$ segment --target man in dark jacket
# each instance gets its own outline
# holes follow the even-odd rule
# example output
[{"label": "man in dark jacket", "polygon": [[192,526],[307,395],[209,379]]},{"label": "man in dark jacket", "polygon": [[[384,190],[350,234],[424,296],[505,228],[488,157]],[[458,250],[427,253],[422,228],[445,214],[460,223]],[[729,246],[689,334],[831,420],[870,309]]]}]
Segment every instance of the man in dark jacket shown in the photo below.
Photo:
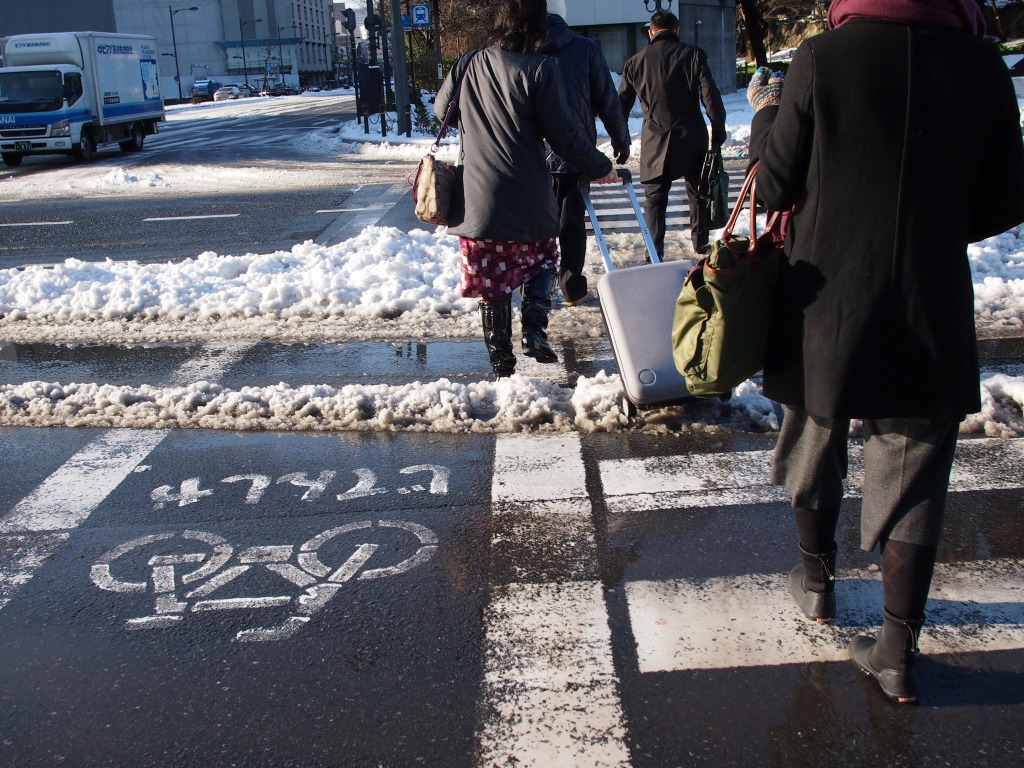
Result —
[{"label": "man in dark jacket", "polygon": [[[883,597],[882,628],[877,637],[857,636],[851,644],[852,659],[894,702],[916,703],[917,689],[913,666],[942,528],[946,496],[961,420],[981,406],[973,286],[967,244],[1004,232],[1024,220],[1024,151],[1013,85],[996,46],[983,38],[984,24],[977,0],[833,0],[828,17],[830,31],[805,41],[792,58],[774,122],[759,153],[758,195],[771,210],[794,209],[789,222],[776,313],[764,373],[764,394],[785,406],[771,477],[790,493],[802,562],[790,574],[789,589],[799,609],[812,620],[827,621],[836,616],[836,531],[842,498],[851,420],[862,420],[864,477],[860,518],[860,544],[865,551],[880,547]],[[774,101],[750,96],[764,108]]]},{"label": "man in dark jacket", "polygon": [[650,45],[626,61],[618,93],[622,112],[627,119],[638,96],[644,116],[641,138],[640,179],[645,186],[645,219],[659,256],[663,254],[668,197],[673,181],[680,178],[685,180],[689,206],[691,243],[696,254],[708,249],[709,226],[706,207],[696,196],[703,162],[708,149],[708,132],[700,107],[702,102],[711,124],[711,142],[716,147],[724,143],[726,112],[718,89],[708,67],[707,56],[702,49],[682,43],[679,37],[679,20],[669,11],[657,11],[652,15],[649,29]]},{"label": "man in dark jacket", "polygon": [[[548,32],[538,51],[557,59],[570,112],[578,116],[585,135],[596,145],[595,112],[599,115],[611,141],[616,163],[623,164],[628,160],[630,152],[630,137],[626,120],[621,113],[607,63],[595,42],[574,33],[565,22],[565,0],[548,0]],[[566,305],[573,306],[589,300],[587,278],[583,275],[586,247],[585,208],[578,186],[582,173],[549,148],[548,166],[552,173],[560,217],[558,282]]]}]

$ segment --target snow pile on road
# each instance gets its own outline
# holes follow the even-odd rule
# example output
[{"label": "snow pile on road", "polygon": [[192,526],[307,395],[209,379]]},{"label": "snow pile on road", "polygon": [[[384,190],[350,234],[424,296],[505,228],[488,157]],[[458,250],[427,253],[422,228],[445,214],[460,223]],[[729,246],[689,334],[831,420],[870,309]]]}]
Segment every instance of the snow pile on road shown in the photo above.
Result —
[{"label": "snow pile on road", "polygon": [[[231,389],[206,381],[178,387],[128,386],[34,382],[0,386],[0,424],[8,426],[52,426],[142,428],[197,428],[242,431],[398,431],[456,433],[487,433],[525,431],[611,432],[638,428],[668,433],[729,429],[761,432],[778,430],[779,424],[773,403],[762,395],[755,382],[745,381],[727,404],[715,399],[645,413],[640,421],[631,423],[622,409],[623,393],[619,377],[602,371],[592,377],[579,377],[574,388],[520,375],[497,381],[455,382],[448,379],[393,385],[380,384],[348,385],[337,388],[326,385],[246,387]],[[1024,380],[1000,375],[982,381],[983,411],[966,419],[960,432],[1005,438],[1024,436]]]},{"label": "snow pile on road", "polygon": [[308,241],[285,252],[223,256],[210,252],[176,263],[138,265],[137,261],[91,263],[70,259],[52,268],[38,266],[0,272],[0,312],[5,330],[23,320],[46,320],[59,325],[110,320],[174,323],[228,319],[325,319],[343,316],[363,320],[384,320],[402,317],[442,316],[473,311],[477,302],[459,295],[459,254],[457,237],[417,230],[407,234],[397,229],[369,227],[356,237],[336,246],[322,246]]},{"label": "snow pile on road", "polygon": [[[476,301],[459,296],[459,241],[444,230],[403,232],[395,228],[368,227],[357,237],[330,247],[307,242],[269,254],[220,255],[210,251],[185,261],[154,264],[109,261],[93,263],[70,259],[54,267],[35,266],[0,271],[0,333],[17,340],[19,322],[28,320],[51,326],[84,326],[94,329],[98,320],[140,324],[142,336],[169,337],[158,326],[218,323],[227,320],[252,327],[247,337],[267,337],[263,326],[344,319],[351,323],[376,326],[379,337],[402,337],[411,322],[417,332],[424,323],[474,313]],[[1018,227],[969,247],[968,253],[975,282],[977,318],[980,327],[1024,329],[1024,227]],[[631,253],[617,255],[639,263],[642,252],[638,237]],[[597,270],[598,257],[593,254],[588,268]],[[50,328],[59,338],[60,328]]]}]

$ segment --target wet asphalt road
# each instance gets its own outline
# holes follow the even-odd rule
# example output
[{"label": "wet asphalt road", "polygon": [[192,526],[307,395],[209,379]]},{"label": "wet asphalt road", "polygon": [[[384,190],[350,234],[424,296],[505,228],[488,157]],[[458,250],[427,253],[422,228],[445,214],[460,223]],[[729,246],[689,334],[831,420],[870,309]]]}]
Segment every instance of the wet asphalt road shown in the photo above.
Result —
[{"label": "wet asphalt road", "polygon": [[[539,435],[313,434],[0,428],[0,765],[7,766],[758,766],[1018,766],[1024,763],[1024,453],[1015,440],[963,440],[920,663],[922,706],[892,706],[843,656],[850,635],[878,623],[877,555],[857,549],[858,488],[851,484],[840,529],[839,619],[828,629],[799,619],[781,587],[796,552],[788,507],[763,480],[773,434],[722,431]],[[255,345],[218,378],[224,386],[360,381],[400,382],[485,376],[478,342],[442,341],[429,343]],[[115,346],[0,343],[0,381],[98,381],[117,384],[166,383],[202,351],[202,344]],[[983,340],[983,367],[1020,376],[1024,339]],[[386,212],[380,223],[397,226],[410,215],[406,204]]]},{"label": "wet asphalt road", "polygon": [[[599,726],[610,741],[581,742],[582,759],[548,764],[713,765],[1020,765],[1024,656],[1020,649],[971,651],[970,604],[961,605],[963,628],[940,627],[936,632],[967,632],[965,652],[926,654],[921,664],[923,707],[895,708],[842,659],[759,665],[757,648],[733,656],[734,668],[688,669],[683,646],[674,669],[656,669],[648,656],[660,640],[641,622],[634,592],[642,585],[702,584],[710,600],[684,618],[695,634],[703,623],[782,642],[759,617],[745,627],[743,613],[712,585],[724,579],[752,592],[793,565],[792,529],[784,503],[623,511],[613,501],[609,463],[670,460],[686,451],[728,460],[771,448],[771,435],[729,435],[684,439],[645,434],[582,436],[579,456],[592,526],[569,535],[558,520],[526,513],[511,521],[493,494],[501,436],[246,434],[177,430],[148,435],[157,441],[76,527],[58,532],[5,530],[0,542],[7,568],[22,566],[26,557],[49,555],[0,611],[4,663],[0,668],[3,765],[201,765],[344,766],[481,765],[504,750],[537,755],[538,743],[516,746],[494,722],[518,732],[515,707],[541,724],[524,730],[534,740],[565,725],[556,693],[580,702],[569,720],[584,734]],[[941,560],[953,568],[990,559],[1015,561],[1015,588],[1020,595],[1022,490],[1005,488],[952,495]],[[27,498],[47,510],[37,491],[110,431],[0,429],[6,468],[0,509],[24,512]],[[551,712],[525,692],[502,694],[547,665],[546,654],[587,671],[590,679],[560,688],[551,669]],[[545,592],[525,604],[522,631],[537,633],[512,643],[494,636],[494,601],[530,586]],[[841,532],[841,556],[851,587],[877,558],[855,550],[857,500],[850,500]],[[561,627],[580,621],[582,608],[603,610],[607,637],[575,639]],[[1020,637],[1020,599],[1001,608],[1009,635]],[[80,489],[90,483],[87,461],[64,481]],[[816,632],[782,610],[788,633]],[[609,720],[604,687],[611,682],[618,709]],[[536,473],[512,467],[523,485]],[[592,652],[609,666],[592,671]],[[507,664],[520,671],[500,685]],[[554,604],[565,612],[536,617]],[[509,644],[522,656],[502,658]],[[589,602],[573,592],[592,589]]]}]

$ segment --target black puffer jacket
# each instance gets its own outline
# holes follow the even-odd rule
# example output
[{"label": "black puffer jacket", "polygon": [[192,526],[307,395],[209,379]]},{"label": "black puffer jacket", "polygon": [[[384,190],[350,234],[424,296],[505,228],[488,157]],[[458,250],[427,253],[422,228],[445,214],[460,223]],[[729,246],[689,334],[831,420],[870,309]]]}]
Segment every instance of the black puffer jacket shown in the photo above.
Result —
[{"label": "black puffer jacket", "polygon": [[[548,34],[537,51],[555,58],[558,62],[568,106],[571,112],[578,116],[585,135],[596,145],[595,111],[600,118],[608,134],[616,155],[630,146],[630,137],[627,123],[621,112],[616,92],[606,60],[595,42],[574,33],[560,15],[548,14]],[[548,167],[553,172],[577,172],[575,168],[548,147]]]},{"label": "black puffer jacket", "polygon": [[587,139],[574,116],[569,112],[555,60],[535,52],[523,53],[505,52],[492,46],[471,57],[463,56],[450,71],[435,98],[435,113],[442,118],[452,97],[457,78],[466,71],[456,111],[460,136],[465,205],[464,216],[450,227],[448,233],[468,238],[534,242],[558,236],[560,228],[555,198],[545,160],[544,139],[585,174],[598,178],[609,174],[613,163]]}]

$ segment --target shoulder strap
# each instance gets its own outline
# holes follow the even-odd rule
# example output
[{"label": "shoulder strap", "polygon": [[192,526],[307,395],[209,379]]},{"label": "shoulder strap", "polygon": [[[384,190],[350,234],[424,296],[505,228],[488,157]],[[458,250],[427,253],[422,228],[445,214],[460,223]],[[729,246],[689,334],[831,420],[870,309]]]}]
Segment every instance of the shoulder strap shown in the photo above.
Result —
[{"label": "shoulder strap", "polygon": [[456,106],[457,107],[463,80],[468,70],[471,60],[480,50],[474,50],[464,57],[465,61],[465,66],[460,74],[458,75],[453,93],[441,124],[438,136],[431,148],[431,152],[436,152],[439,148],[440,142],[445,136]]}]

